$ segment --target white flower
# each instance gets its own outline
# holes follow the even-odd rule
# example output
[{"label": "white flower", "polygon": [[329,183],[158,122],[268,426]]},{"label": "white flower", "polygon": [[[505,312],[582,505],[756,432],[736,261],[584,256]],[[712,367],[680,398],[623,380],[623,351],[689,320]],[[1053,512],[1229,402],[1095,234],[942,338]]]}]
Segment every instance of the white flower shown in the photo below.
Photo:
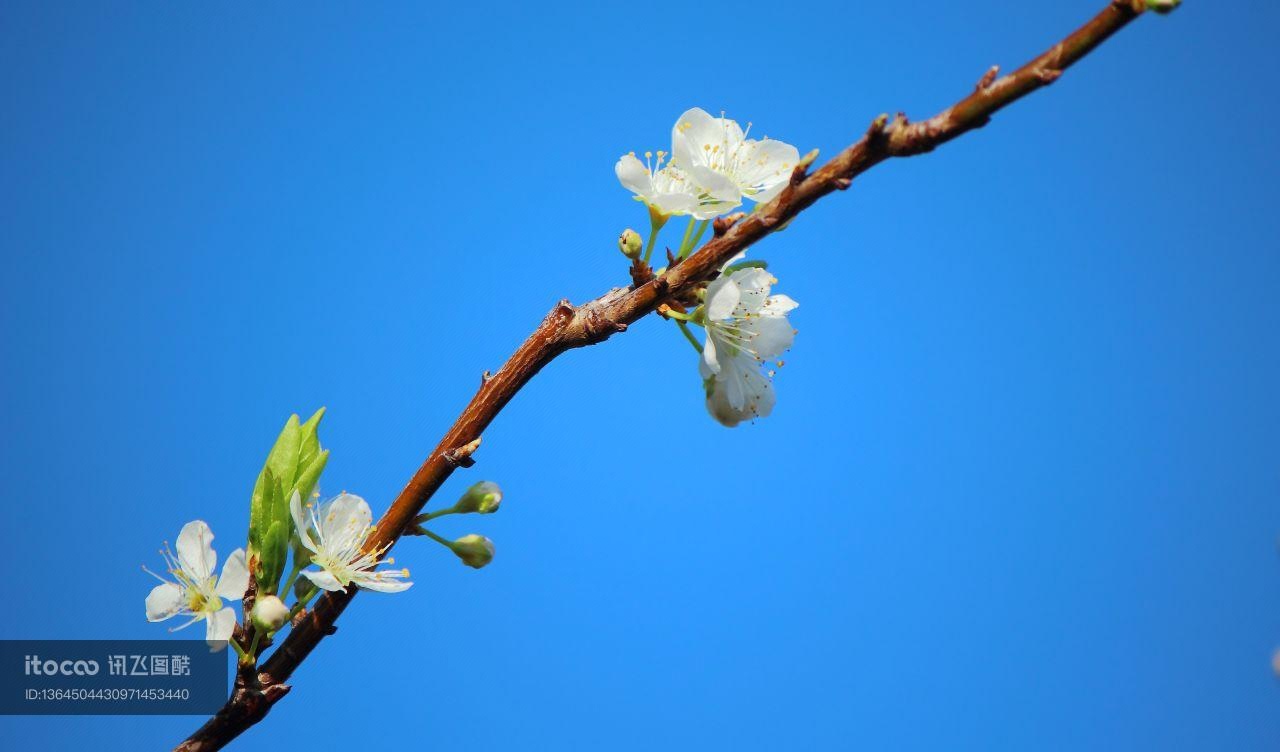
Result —
[{"label": "white flower", "polygon": [[697,168],[691,173],[670,163],[663,167],[666,152],[658,151],[656,163],[651,152],[645,152],[645,162],[641,162],[633,152],[621,157],[615,165],[615,172],[621,184],[649,207],[650,211],[664,218],[677,215],[690,215],[700,220],[711,219],[740,205],[740,194],[735,186],[722,176],[704,168]]},{"label": "white flower", "polygon": [[235,549],[225,563],[220,580],[214,576],[218,556],[211,546],[214,536],[206,522],[198,520],[185,524],[177,539],[177,556],[166,545],[162,552],[168,573],[177,580],[172,582],[146,569],[163,583],[152,589],[146,600],[147,619],[156,622],[182,615],[192,618],[170,631],[176,631],[201,620],[207,620],[206,640],[212,643],[231,639],[236,622],[234,608],[223,606],[223,599],[240,600],[248,587],[249,577],[244,549]]},{"label": "white flower", "polygon": [[761,203],[771,200],[782,190],[799,159],[798,150],[793,146],[773,139],[751,140],[735,121],[724,117],[714,118],[702,109],[694,107],[683,114],[673,129],[673,162],[700,180],[705,180],[705,170],[728,179],[742,195]]},{"label": "white flower", "polygon": [[771,285],[777,282],[765,269],[747,268],[721,275],[707,287],[703,322],[707,333],[700,368],[707,394],[706,401],[709,412],[722,424],[732,427],[744,420],[770,415],[776,399],[769,378],[760,371],[763,361],[776,357],[792,345],[795,332],[785,316],[799,304],[784,295],[769,296]]},{"label": "white flower", "polygon": [[407,569],[374,571],[380,552],[364,552],[363,547],[373,529],[371,509],[360,496],[344,493],[321,505],[308,505],[305,513],[299,494],[295,490],[290,503],[291,513],[302,544],[312,555],[312,563],[322,567],[320,571],[305,570],[301,572],[318,587],[328,591],[338,591],[351,584],[367,589],[384,592],[400,592],[410,587],[412,583],[398,581],[410,575]]}]

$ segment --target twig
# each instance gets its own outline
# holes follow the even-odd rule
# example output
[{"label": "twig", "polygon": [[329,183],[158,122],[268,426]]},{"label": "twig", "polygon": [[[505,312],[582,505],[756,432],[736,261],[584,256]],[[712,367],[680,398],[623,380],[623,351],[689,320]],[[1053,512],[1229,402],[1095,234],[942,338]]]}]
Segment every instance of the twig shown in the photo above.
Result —
[{"label": "twig", "polygon": [[[928,120],[912,123],[903,115],[876,118],[861,138],[809,175],[806,162],[798,165],[788,186],[768,205],[752,214],[716,221],[716,234],[702,248],[657,278],[641,263],[633,266],[634,285],[628,289],[617,288],[579,307],[561,300],[499,370],[484,379],[479,390],[378,523],[367,544],[370,549],[393,544],[453,471],[468,462],[481,434],[518,391],[545,366],[567,350],[599,343],[672,299],[678,300],[715,274],[726,261],[786,223],[825,195],[847,188],[854,178],[886,159],[924,153],[986,123],[996,111],[1057,79],[1062,72],[1144,11],[1144,0],[1114,0],[1089,22],[1017,71],[997,79],[998,68],[990,68],[981,78],[972,93]],[[325,595],[293,625],[291,633],[258,671],[256,687],[249,677],[238,677],[236,690],[221,711],[175,749],[187,752],[217,750],[261,719],[287,691],[286,680],[324,637],[333,632],[335,621],[354,597],[355,589]]]}]

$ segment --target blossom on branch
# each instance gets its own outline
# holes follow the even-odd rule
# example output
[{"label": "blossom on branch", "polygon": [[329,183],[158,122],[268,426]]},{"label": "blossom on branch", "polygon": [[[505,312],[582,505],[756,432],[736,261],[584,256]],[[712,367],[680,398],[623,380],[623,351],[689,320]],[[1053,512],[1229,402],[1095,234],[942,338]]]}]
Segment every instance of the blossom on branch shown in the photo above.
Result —
[{"label": "blossom on branch", "polygon": [[699,220],[711,219],[740,205],[740,192],[729,180],[701,167],[691,173],[669,162],[664,166],[663,162],[668,152],[658,151],[655,159],[651,152],[645,152],[645,161],[641,162],[633,152],[622,156],[615,165],[615,173],[623,186],[635,194],[635,198],[646,204],[652,214],[663,219],[679,215],[690,215]]},{"label": "blossom on branch", "polygon": [[359,496],[344,493],[321,505],[307,504],[305,510],[299,494],[295,492],[290,499],[290,510],[302,546],[311,553],[311,562],[320,567],[320,571],[306,570],[300,572],[319,588],[328,591],[339,591],[351,584],[362,588],[383,592],[400,592],[410,587],[412,583],[399,581],[409,576],[408,569],[375,571],[381,551],[366,552],[364,546],[373,529],[371,511],[367,502]]},{"label": "blossom on branch", "polygon": [[145,599],[148,621],[157,622],[177,616],[188,616],[189,620],[170,631],[176,631],[202,620],[207,621],[206,640],[212,643],[231,639],[236,623],[234,608],[223,605],[223,598],[234,601],[243,597],[248,587],[249,576],[244,549],[234,550],[224,565],[221,578],[214,577],[217,556],[211,545],[214,536],[206,522],[197,520],[185,524],[177,539],[176,554],[166,545],[162,551],[167,571],[177,581],[171,581],[149,570],[145,570],[161,581]]},{"label": "blossom on branch", "polygon": [[699,367],[705,384],[707,410],[722,424],[732,427],[745,420],[769,415],[776,401],[769,375],[762,373],[761,365],[765,360],[777,357],[792,345],[795,333],[786,315],[799,305],[786,295],[770,295],[771,287],[777,280],[763,268],[752,267],[733,270],[727,264],[721,275],[707,286],[702,322],[707,334]]},{"label": "blossom on branch", "polygon": [[700,108],[693,108],[683,113],[672,130],[672,163],[703,180],[710,174],[730,182],[740,195],[761,203],[771,200],[782,190],[800,157],[796,147],[773,139],[750,140],[737,122],[722,116],[716,119]]}]

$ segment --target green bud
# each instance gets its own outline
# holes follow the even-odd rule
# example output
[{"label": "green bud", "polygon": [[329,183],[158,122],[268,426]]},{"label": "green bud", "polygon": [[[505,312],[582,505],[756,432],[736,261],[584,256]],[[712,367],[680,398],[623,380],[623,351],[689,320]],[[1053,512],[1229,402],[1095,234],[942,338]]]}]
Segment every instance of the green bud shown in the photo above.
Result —
[{"label": "green bud", "polygon": [[502,501],[502,492],[498,484],[488,481],[482,481],[470,487],[457,502],[454,508],[457,513],[472,513],[489,514],[497,511]]},{"label": "green bud", "polygon": [[643,238],[635,231],[629,228],[620,235],[618,242],[618,246],[622,253],[629,258],[635,259],[640,257],[643,247]]},{"label": "green bud", "polygon": [[469,534],[456,539],[450,546],[454,553],[468,566],[478,569],[482,568],[492,561],[495,551],[495,547],[491,540],[486,537],[475,534]]},{"label": "green bud", "polygon": [[296,537],[289,509],[289,501],[296,491],[304,500],[312,493],[327,462],[329,453],[320,446],[318,428],[325,411],[323,407],[304,423],[296,414],[289,418],[270,451],[252,491],[248,543],[248,554],[259,594],[272,594],[276,592],[291,542]]},{"label": "green bud", "polygon": [[279,598],[273,595],[268,595],[257,599],[251,613],[252,622],[259,631],[270,633],[278,630],[290,619],[290,610]]},{"label": "green bud", "polygon": [[1148,9],[1158,13],[1170,13],[1180,5],[1181,0],[1146,0],[1146,6]]}]

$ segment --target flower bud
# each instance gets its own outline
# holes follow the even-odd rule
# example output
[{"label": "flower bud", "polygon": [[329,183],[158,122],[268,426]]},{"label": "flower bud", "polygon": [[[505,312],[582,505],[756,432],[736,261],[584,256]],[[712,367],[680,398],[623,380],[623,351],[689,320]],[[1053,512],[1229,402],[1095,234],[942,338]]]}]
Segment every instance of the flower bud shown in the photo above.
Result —
[{"label": "flower bud", "polygon": [[257,599],[251,613],[252,622],[257,629],[264,632],[273,632],[281,628],[290,619],[290,610],[279,598],[273,595],[268,595]]},{"label": "flower bud", "polygon": [[618,246],[622,253],[629,258],[634,259],[639,258],[641,254],[643,246],[643,240],[637,232],[629,228],[620,235],[618,242]]},{"label": "flower bud", "polygon": [[1170,13],[1180,5],[1181,0],[1146,0],[1146,6],[1148,9],[1158,13]]},{"label": "flower bud", "polygon": [[472,513],[489,514],[497,511],[502,501],[502,492],[498,484],[488,481],[482,481],[470,487],[458,501],[454,507],[457,513]]},{"label": "flower bud", "polygon": [[475,534],[468,534],[453,541],[451,548],[456,555],[468,566],[478,569],[484,567],[492,561],[495,551],[495,547],[491,540],[486,537]]}]

